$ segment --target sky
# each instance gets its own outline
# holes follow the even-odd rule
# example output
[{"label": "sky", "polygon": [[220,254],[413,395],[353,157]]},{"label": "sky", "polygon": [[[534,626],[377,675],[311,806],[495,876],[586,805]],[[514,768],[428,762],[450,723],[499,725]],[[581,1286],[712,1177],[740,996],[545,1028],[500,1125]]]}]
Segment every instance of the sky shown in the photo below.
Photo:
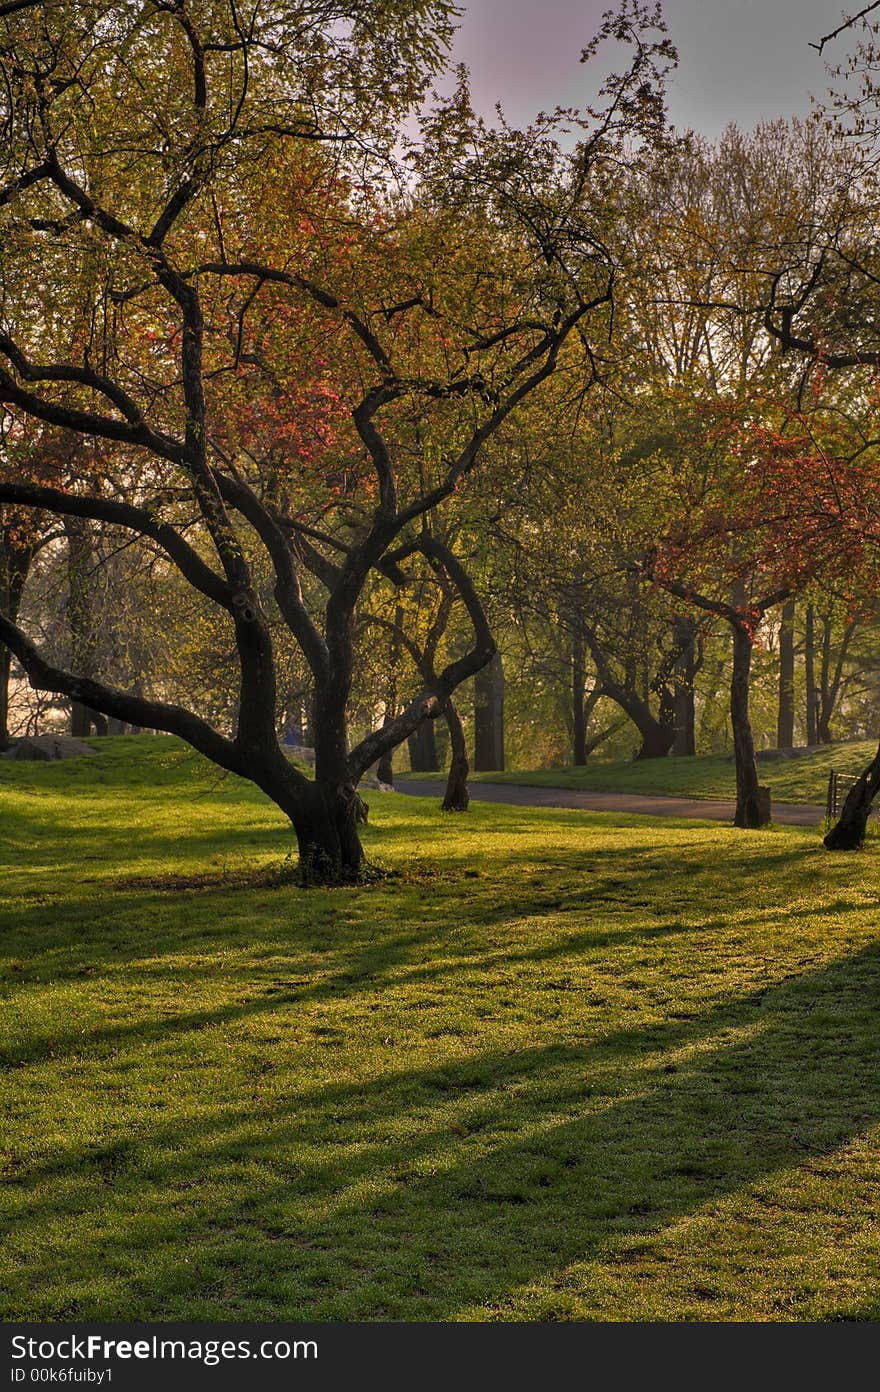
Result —
[{"label": "sky", "polygon": [[[680,65],[669,92],[669,112],[676,125],[695,128],[713,140],[731,120],[746,129],[777,116],[806,115],[810,93],[823,98],[829,85],[825,60],[842,61],[853,34],[836,39],[821,56],[809,45],[837,27],[844,14],[840,0],[665,0],[664,7],[670,36],[679,49]],[[475,105],[488,115],[499,98],[509,118],[521,125],[540,110],[559,105],[578,105],[589,99],[597,81],[579,61],[580,51],[599,26],[602,13],[613,0],[459,0],[465,9],[453,56],[471,67]],[[846,11],[862,9],[863,0]]]}]

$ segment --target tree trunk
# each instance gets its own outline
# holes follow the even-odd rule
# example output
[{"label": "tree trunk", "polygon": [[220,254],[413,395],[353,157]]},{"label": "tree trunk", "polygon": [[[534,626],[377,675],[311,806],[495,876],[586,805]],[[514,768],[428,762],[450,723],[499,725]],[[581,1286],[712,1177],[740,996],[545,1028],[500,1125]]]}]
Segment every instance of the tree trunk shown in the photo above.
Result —
[{"label": "tree trunk", "polygon": [[358,880],[363,864],[363,853],[357,829],[358,798],[354,789],[346,786],[329,787],[318,783],[296,788],[292,798],[275,799],[289,815],[297,837],[301,880],[304,886],[346,884]]},{"label": "tree trunk", "polygon": [[817,712],[819,701],[819,695],[815,680],[815,625],[813,604],[808,604],[806,613],[805,634],[806,719],[806,729],[807,745],[812,746],[817,744]]},{"label": "tree trunk", "polygon": [[572,716],[573,760],[574,766],[584,766],[587,760],[586,741],[585,691],[586,679],[586,657],[584,637],[579,625],[576,624],[573,633],[572,656]]},{"label": "tree trunk", "polygon": [[94,729],[95,736],[103,737],[109,733],[108,721],[101,713],[74,701],[71,710],[71,734],[81,738],[88,738]]},{"label": "tree trunk", "polygon": [[584,623],[583,630],[597,673],[602,695],[614,701],[637,728],[642,742],[634,756],[637,761],[667,756],[674,742],[674,728],[672,722],[672,702],[664,692],[666,673],[661,673],[655,681],[652,689],[659,690],[661,718],[656,718],[651,710],[647,696],[640,695],[637,684],[638,669],[634,659],[629,655],[625,661],[623,682],[616,680],[610,665],[609,656],[599,639],[597,633]]},{"label": "tree trunk", "polygon": [[831,744],[829,696],[833,617],[827,613],[819,616],[822,629],[820,651],[820,676],[817,684],[816,717],[816,741],[820,744]]},{"label": "tree trunk", "polygon": [[358,879],[364,858],[357,828],[358,817],[365,821],[365,808],[348,774],[346,704],[349,688],[343,666],[329,675],[325,686],[316,689],[313,714],[315,741],[315,781],[309,782],[296,773],[269,732],[255,728],[251,778],[289,815],[297,837],[301,881],[304,886],[352,883]]},{"label": "tree trunk", "polygon": [[393,787],[393,751],[389,751],[378,760],[376,767],[376,772],[377,780],[389,787]]},{"label": "tree trunk", "polygon": [[794,691],[795,659],[794,628],[796,601],[792,597],[782,607],[779,637],[779,669],[777,735],[777,748],[791,750],[794,744],[794,722],[795,714]]},{"label": "tree trunk", "polygon": [[636,727],[641,738],[641,745],[634,756],[637,761],[666,757],[672,746],[675,734],[671,721],[657,719],[646,702],[631,687],[616,682],[606,670],[600,673],[603,694],[616,703]]},{"label": "tree trunk", "polygon": [[[389,681],[383,721],[383,727],[388,725],[397,713],[398,688],[397,671],[400,645],[398,633],[403,628],[404,614],[402,606],[398,605],[395,612],[395,630],[392,634],[389,655]],[[393,750],[389,750],[377,763],[376,774],[379,781],[393,787]]]},{"label": "tree trunk", "polygon": [[696,650],[696,623],[688,616],[676,615],[674,622],[676,647],[680,649],[681,655],[675,665],[674,672],[673,716],[674,736],[671,752],[674,757],[691,756],[696,754],[695,729],[695,702],[694,683],[697,669]]},{"label": "tree trunk", "polygon": [[872,804],[880,786],[880,746],[873,759],[854,784],[845,801],[838,821],[824,838],[824,846],[830,850],[849,850],[858,848],[864,841],[867,823]]},{"label": "tree trunk", "polygon": [[301,710],[300,726],[301,742],[304,746],[311,749],[315,748],[315,693],[313,687],[308,687],[306,691]]},{"label": "tree trunk", "polygon": [[830,723],[836,707],[842,684],[844,667],[850,645],[858,620],[849,620],[844,630],[832,674],[832,653],[833,615],[827,614],[822,616],[823,630],[821,672],[819,686],[816,725],[817,742],[830,745],[833,741]]},{"label": "tree trunk", "polygon": [[667,757],[674,741],[674,731],[671,726],[664,725],[652,718],[650,722],[646,720],[637,721],[642,743],[635,755],[636,761]]},{"label": "tree trunk", "polygon": [[[93,558],[88,523],[82,518],[68,517],[64,523],[68,552],[68,597],[66,613],[70,637],[71,665],[76,672],[86,677],[94,677],[97,637],[94,619],[91,572]],[[89,737],[93,727],[97,736],[107,735],[107,717],[74,700],[71,713],[71,734],[78,737]]]},{"label": "tree trunk", "polygon": [[435,772],[439,770],[439,764],[436,746],[436,741],[433,721],[427,721],[422,722],[408,738],[411,771],[416,772]]},{"label": "tree trunk", "polygon": [[[389,750],[381,756],[376,765],[376,776],[378,781],[393,788],[393,750]],[[383,728],[387,727],[392,721],[396,715],[395,704],[396,696],[393,691],[389,696],[383,719]]]},{"label": "tree trunk", "polygon": [[9,689],[12,655],[10,650],[4,645],[0,643],[0,752],[4,751],[10,747],[10,740],[8,724],[9,720]]},{"label": "tree trunk", "polygon": [[474,768],[478,771],[500,771],[504,769],[504,681],[501,657],[497,651],[490,662],[474,676]]},{"label": "tree trunk", "polygon": [[753,738],[749,715],[749,693],[750,671],[753,642],[752,636],[743,624],[736,622],[733,626],[733,671],[731,683],[730,708],[734,745],[737,797],[734,824],[742,828],[758,828],[770,822],[770,790],[759,786]]},{"label": "tree trunk", "polygon": [[445,794],[442,804],[442,811],[463,812],[468,811],[469,799],[467,783],[469,768],[464,730],[458,712],[451,701],[447,700],[443,706],[443,712],[450,735],[451,757]]},{"label": "tree trunk", "polygon": [[[315,774],[313,784],[296,775],[262,720],[254,720],[252,727],[257,765],[265,760],[269,777],[262,785],[289,814],[297,837],[301,881],[304,886],[352,883],[359,877],[364,857],[357,829],[357,819],[366,820],[366,810],[348,771],[347,705],[351,686],[351,614],[343,611],[330,638],[331,662],[323,680],[315,684],[313,711]],[[258,704],[274,712],[274,671],[267,665],[265,681],[272,684],[273,694],[269,703],[266,687],[258,695]],[[237,735],[240,743],[245,722],[241,718]],[[276,784],[275,773],[281,772]]]},{"label": "tree trunk", "polygon": [[[17,622],[24,587],[34,554],[33,549],[27,545],[16,544],[14,537],[14,528],[5,526],[0,529],[0,611],[13,623]],[[7,749],[10,743],[9,727],[9,690],[11,671],[12,651],[0,642],[0,751]]]}]

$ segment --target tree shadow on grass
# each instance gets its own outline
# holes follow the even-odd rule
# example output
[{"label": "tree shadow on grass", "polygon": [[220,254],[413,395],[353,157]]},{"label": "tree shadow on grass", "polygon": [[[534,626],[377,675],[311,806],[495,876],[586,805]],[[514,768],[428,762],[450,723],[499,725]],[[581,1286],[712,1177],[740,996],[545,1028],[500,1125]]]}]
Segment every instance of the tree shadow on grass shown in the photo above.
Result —
[{"label": "tree shadow on grass", "polygon": [[[553,944],[519,952],[474,950],[433,965],[422,963],[407,965],[413,950],[424,951],[424,940],[416,933],[397,935],[344,956],[329,969],[313,959],[287,962],[283,979],[278,976],[278,961],[270,962],[261,973],[252,966],[245,976],[248,999],[198,1010],[174,1011],[164,1015],[150,1014],[141,1019],[90,1028],[85,1035],[79,1017],[66,1029],[53,1022],[47,1037],[15,1038],[6,1049],[0,1047],[0,1067],[15,1068],[46,1061],[54,1065],[65,1057],[95,1056],[216,1027],[233,1027],[257,1015],[274,1013],[279,1007],[294,1003],[303,1007],[358,994],[360,986],[379,991],[386,982],[399,989],[455,979],[463,971],[487,975],[498,968],[602,951],[612,940],[617,947],[649,943],[656,938],[692,932],[679,923],[634,931],[568,933]],[[204,967],[197,962],[188,968],[159,962],[138,967],[138,982],[146,983],[164,978],[178,984],[183,995],[188,982],[197,987],[204,979]],[[83,975],[82,969],[69,973],[69,980]]]},{"label": "tree shadow on grass", "polygon": [[[11,1316],[62,1318],[185,1318],[452,1319],[481,1306],[501,1318],[518,1288],[550,1282],[573,1265],[605,1262],[749,1185],[832,1153],[880,1122],[880,1038],[873,1009],[880,985],[880,949],[873,947],[712,1009],[697,1017],[620,1030],[592,1040],[486,1053],[434,1068],[391,1068],[383,1077],[300,1087],[288,1096],[255,1079],[224,1105],[205,1110],[190,1125],[154,1123],[115,1147],[61,1148],[50,1161],[13,1174],[15,1190],[29,1204],[25,1251],[42,1251],[43,1267],[30,1275],[34,1306]],[[74,1239],[47,1264],[47,1243],[62,1212],[85,1214]],[[118,1248],[108,1263],[104,1214],[113,1195]],[[99,1295],[79,1280],[80,1271],[97,1263],[103,1273]],[[826,1315],[846,1313],[829,1289]],[[59,1210],[53,1206],[55,1184],[64,1188]]]},{"label": "tree shadow on grass", "polygon": [[[790,871],[797,863],[799,892],[807,891],[816,863],[788,849],[757,860],[775,874],[772,896],[755,871],[756,859],[747,846],[728,855],[720,866],[699,838],[677,853],[652,845],[555,854],[555,860],[531,846],[510,856],[503,879],[496,870],[478,871],[476,880],[437,875],[385,887],[310,893],[284,886],[257,889],[227,884],[184,893],[149,888],[142,893],[105,892],[101,897],[68,894],[63,904],[15,901],[0,917],[6,951],[17,959],[5,974],[11,984],[75,982],[88,975],[93,1000],[114,989],[121,970],[135,964],[139,982],[165,981],[180,1001],[223,952],[228,1003],[111,1024],[51,1021],[47,1038],[13,1039],[7,1059],[12,1064],[92,1049],[98,1051],[244,1019],[287,1002],[337,998],[359,982],[396,987],[442,979],[462,969],[484,973],[642,944],[646,960],[655,960],[667,940],[692,934],[695,949],[718,932],[747,934],[752,924],[774,915],[814,924],[849,907],[865,910],[857,885],[831,905],[792,907]],[[534,918],[551,938],[532,946],[522,940]],[[736,920],[730,917],[730,882],[740,886]],[[687,900],[677,886],[688,884]]]}]

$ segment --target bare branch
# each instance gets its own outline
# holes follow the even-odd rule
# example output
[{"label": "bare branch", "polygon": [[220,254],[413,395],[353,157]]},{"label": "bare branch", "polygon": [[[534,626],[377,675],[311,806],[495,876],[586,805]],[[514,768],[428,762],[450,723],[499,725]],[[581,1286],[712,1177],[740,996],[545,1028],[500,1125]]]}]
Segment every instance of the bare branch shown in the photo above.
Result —
[{"label": "bare branch", "polygon": [[0,401],[17,405],[29,414],[49,424],[63,427],[83,435],[92,435],[146,448],[158,456],[178,464],[183,462],[183,452],[179,442],[161,432],[154,431],[144,423],[136,424],[50,402],[19,386],[9,372],[0,367]]},{"label": "bare branch", "polygon": [[817,52],[822,53],[826,44],[828,43],[876,9],[880,8],[880,0],[874,0],[856,14],[846,19],[832,32],[824,36],[816,43],[810,41],[809,46],[814,48]]},{"label": "bare branch", "polygon": [[131,694],[51,665],[21,630],[0,612],[0,638],[19,660],[33,689],[62,694],[108,716],[151,729],[157,729],[179,736],[216,764],[244,777],[251,776],[247,764],[234,743],[222,736],[204,721],[183,708]]},{"label": "bare branch", "polygon": [[145,425],[143,415],[134,401],[118,384],[87,367],[79,367],[68,364],[54,365],[35,365],[30,362],[22,351],[7,334],[0,332],[0,351],[7,357],[21,377],[27,381],[36,382],[44,381],[78,383],[105,397],[115,406],[130,424],[137,426]]},{"label": "bare branch", "polygon": [[21,485],[0,482],[0,501],[36,509],[101,521],[120,526],[155,540],[193,587],[232,613],[234,590],[223,578],[206,565],[199,555],[173,527],[147,511],[126,503],[83,495],[66,493],[60,490],[36,485]]},{"label": "bare branch", "polygon": [[448,664],[438,676],[414,699],[403,713],[381,729],[370,734],[349,754],[347,766],[353,781],[357,781],[368,767],[385,753],[396,747],[426,719],[436,719],[443,711],[444,704],[460,683],[482,669],[495,654],[496,646],[484,611],[474,586],[461,563],[444,543],[426,533],[405,548],[408,552],[421,551],[433,566],[442,568],[452,581],[468,612],[474,631],[474,645],[464,656]]},{"label": "bare branch", "polygon": [[290,545],[279,524],[249,487],[242,481],[219,472],[215,475],[222,498],[243,515],[261,538],[271,558],[276,578],[274,593],[281,614],[303,651],[315,676],[320,679],[326,675],[328,663],[327,646],[305,607]]},{"label": "bare branch", "polygon": [[225,277],[245,276],[286,285],[307,295],[323,307],[340,312],[341,316],[359,338],[384,374],[393,379],[394,375],[390,361],[382,344],[364,320],[343,306],[342,301],[328,291],[304,277],[254,262],[242,261],[237,263],[219,262],[204,263],[188,274],[194,276],[209,274]]}]

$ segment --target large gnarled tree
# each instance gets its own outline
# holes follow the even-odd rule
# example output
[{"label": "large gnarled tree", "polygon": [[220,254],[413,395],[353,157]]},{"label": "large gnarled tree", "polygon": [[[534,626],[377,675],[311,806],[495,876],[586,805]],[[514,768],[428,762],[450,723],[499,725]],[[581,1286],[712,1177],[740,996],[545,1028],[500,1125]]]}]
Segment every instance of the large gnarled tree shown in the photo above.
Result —
[{"label": "large gnarled tree", "polygon": [[[485,443],[553,371],[569,341],[591,361],[593,337],[607,331],[614,284],[614,186],[641,139],[662,133],[661,73],[672,56],[656,12],[627,0],[601,31],[631,46],[627,71],[606,81],[604,113],[584,123],[582,141],[572,153],[561,152],[548,119],[526,132],[487,129],[470,114],[463,87],[427,125],[417,178],[395,188],[389,176],[394,127],[441,65],[452,13],[445,0],[258,0],[245,12],[232,0],[92,0],[76,5],[46,0],[0,15],[0,106],[5,150],[0,181],[0,401],[11,418],[33,418],[114,448],[114,464],[101,478],[37,486],[5,469],[0,502],[117,527],[159,549],[195,591],[229,617],[241,672],[237,722],[228,733],[161,697],[161,674],[155,674],[149,699],[51,664],[9,613],[0,616],[0,633],[33,683],[109,716],[177,734],[219,765],[254,781],[293,822],[307,881],[355,878],[363,859],[355,824],[355,789],[364,770],[426,720],[438,717],[456,686],[490,660],[495,646],[477,594],[463,567],[445,564],[472,623],[473,643],[391,721],[348,750],[347,723],[357,606],[372,576],[403,584],[405,559],[420,550],[432,560],[429,514],[467,481]],[[319,466],[291,455],[269,471],[222,426],[249,373],[273,384],[275,414],[298,409],[297,366],[263,329],[280,304],[296,323],[308,378],[317,352],[337,373],[347,417]],[[305,655],[314,683],[315,779],[307,780],[289,764],[276,738],[276,679],[270,615],[254,581],[253,557],[261,547],[274,575],[274,607]],[[303,568],[319,581],[326,599],[308,604]],[[323,483],[327,498],[315,526],[315,492]]]}]

